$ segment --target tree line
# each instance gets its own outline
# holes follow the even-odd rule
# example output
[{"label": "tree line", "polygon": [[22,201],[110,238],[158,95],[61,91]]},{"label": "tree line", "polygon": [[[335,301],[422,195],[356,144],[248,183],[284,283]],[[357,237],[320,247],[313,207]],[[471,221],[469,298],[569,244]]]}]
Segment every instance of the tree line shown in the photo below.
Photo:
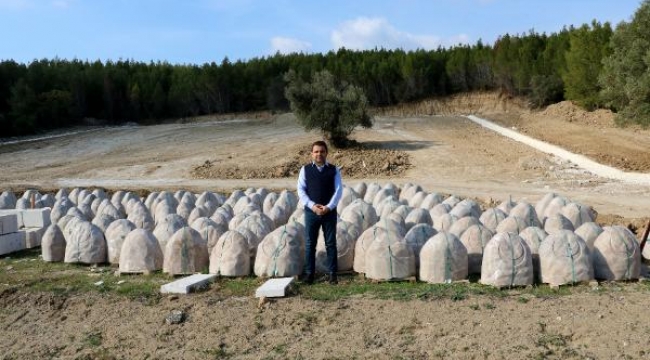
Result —
[{"label": "tree line", "polygon": [[594,22],[577,27],[566,27],[555,33],[548,34],[532,31],[522,34],[500,36],[493,44],[478,43],[431,50],[408,51],[379,49],[360,51],[342,49],[326,53],[276,55],[232,62],[228,59],[200,65],[123,60],[107,62],[57,59],[44,59],[25,64],[10,60],[0,61],[0,137],[30,134],[40,131],[80,124],[86,119],[100,119],[109,124],[132,122],[151,124],[168,119],[211,114],[265,110],[286,111],[290,107],[285,95],[286,75],[291,69],[300,79],[309,80],[314,73],[326,70],[335,77],[362,89],[370,106],[378,107],[477,90],[497,90],[509,95],[527,96],[533,106],[543,106],[566,99],[571,100],[588,109],[612,108],[624,119],[650,124],[650,78],[648,58],[650,47],[645,35],[650,33],[650,0],[644,0],[630,22],[623,22],[614,29],[609,23]]}]

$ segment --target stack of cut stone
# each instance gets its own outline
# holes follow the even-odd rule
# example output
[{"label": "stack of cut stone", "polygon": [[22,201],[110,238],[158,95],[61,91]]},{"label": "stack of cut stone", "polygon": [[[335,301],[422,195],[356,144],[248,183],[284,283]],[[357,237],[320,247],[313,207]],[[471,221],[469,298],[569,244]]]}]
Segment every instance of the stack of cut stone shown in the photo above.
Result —
[{"label": "stack of cut stone", "polygon": [[0,255],[40,246],[44,232],[50,224],[50,208],[42,208],[40,209],[10,209],[0,210]]},{"label": "stack of cut stone", "polygon": [[0,256],[24,249],[24,237],[18,231],[18,223],[16,214],[5,214],[0,216]]}]

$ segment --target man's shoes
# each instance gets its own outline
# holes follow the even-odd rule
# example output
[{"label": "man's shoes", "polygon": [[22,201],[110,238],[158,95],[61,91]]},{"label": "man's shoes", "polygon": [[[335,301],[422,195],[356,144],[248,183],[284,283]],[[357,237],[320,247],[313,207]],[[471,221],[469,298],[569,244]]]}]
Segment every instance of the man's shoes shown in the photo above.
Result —
[{"label": "man's shoes", "polygon": [[[299,280],[304,284],[307,285],[311,285],[314,283],[315,279],[314,274],[302,274]],[[328,277],[328,283],[334,285],[334,284],[338,284],[338,278],[336,273],[330,273]]]},{"label": "man's shoes", "polygon": [[333,285],[338,284],[338,280],[337,275],[336,273],[331,273],[329,274],[329,278],[328,280],[329,284]]},{"label": "man's shoes", "polygon": [[307,285],[312,285],[314,282],[314,275],[312,274],[303,274],[300,279],[301,282]]}]

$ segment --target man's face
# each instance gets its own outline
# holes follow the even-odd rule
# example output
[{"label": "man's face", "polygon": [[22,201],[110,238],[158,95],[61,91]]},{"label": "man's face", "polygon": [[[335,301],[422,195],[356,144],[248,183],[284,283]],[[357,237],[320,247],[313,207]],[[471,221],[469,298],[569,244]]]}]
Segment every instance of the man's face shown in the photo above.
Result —
[{"label": "man's face", "polygon": [[317,164],[319,165],[323,165],[325,163],[327,155],[327,151],[325,147],[317,145],[316,145],[312,147],[312,149],[311,156],[313,161]]}]

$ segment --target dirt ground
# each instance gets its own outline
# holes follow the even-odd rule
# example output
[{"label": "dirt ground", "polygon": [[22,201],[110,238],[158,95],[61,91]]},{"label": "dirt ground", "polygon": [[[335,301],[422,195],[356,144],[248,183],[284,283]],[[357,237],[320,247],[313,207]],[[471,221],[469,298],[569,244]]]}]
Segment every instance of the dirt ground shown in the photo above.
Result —
[{"label": "dirt ground", "polygon": [[[0,294],[2,335],[0,342],[3,358],[160,359],[414,359],[619,359],[649,358],[647,335],[650,330],[647,314],[648,287],[627,283],[621,290],[602,293],[596,290],[556,297],[519,296],[514,292],[507,297],[472,296],[462,300],[442,299],[410,300],[406,301],[356,297],[327,302],[303,299],[299,294],[258,307],[257,300],[249,297],[221,297],[218,287],[187,297],[165,297],[154,305],[113,295],[88,294],[81,296],[5,292]],[[186,319],[181,325],[167,325],[164,318],[172,311],[180,309],[186,313]]]},{"label": "dirt ground", "polygon": [[[408,154],[403,151],[389,149],[372,143],[362,143],[352,147],[341,149],[332,149],[327,159],[336,164],[340,169],[342,176],[348,179],[362,179],[375,176],[382,177],[397,177],[404,173],[410,166]],[[283,163],[276,164],[223,165],[223,159],[206,160],[206,162],[192,169],[191,174],[192,178],[199,179],[262,179],[296,177],[298,176],[301,166],[311,161],[309,147],[302,144],[289,149]],[[233,159],[229,155],[228,160]]]},{"label": "dirt ground", "polygon": [[604,110],[585,112],[572,103],[566,101],[550,106],[542,112],[522,115],[502,114],[495,116],[493,120],[515,128],[519,131],[535,138],[558,145],[572,152],[582,154],[600,163],[618,168],[625,171],[646,173],[650,171],[650,152],[646,150],[650,147],[650,131],[634,126],[623,128],[617,127],[614,122],[614,116],[611,112]]},{"label": "dirt ground", "polygon": [[[4,291],[0,296],[0,358],[220,358],[422,358],[649,358],[645,336],[650,330],[646,313],[647,286],[623,283],[621,292],[581,292],[559,297],[534,297],[522,302],[519,297],[495,299],[482,294],[460,302],[447,299],[397,301],[358,297],[332,302],[306,300],[297,295],[271,304],[259,312],[252,297],[220,299],[218,289],[184,298],[164,299],[155,306],[113,295],[94,293],[75,296]],[[373,129],[355,131],[354,138],[367,148],[345,152],[333,150],[330,160],[348,170],[345,182],[418,183],[428,191],[475,198],[489,205],[509,198],[535,202],[547,192],[555,192],[595,207],[602,225],[619,224],[641,229],[650,215],[650,188],[599,178],[568,163],[495,134],[456,114],[476,114],[626,171],[650,171],[650,131],[637,128],[617,129],[609,112],[586,113],[564,102],[541,111],[530,111],[517,99],[507,99],[495,94],[481,94],[379,110]],[[106,128],[48,140],[0,145],[0,189],[87,187],[142,190],[177,189],[229,191],[248,187],[295,188],[297,168],[307,160],[306,147],[320,135],[299,129],[291,115],[225,119],[204,118],[196,122],[143,127]],[[175,327],[161,324],[171,308],[188,308],[190,320]],[[0,284],[0,291],[10,288],[12,284]]]}]

